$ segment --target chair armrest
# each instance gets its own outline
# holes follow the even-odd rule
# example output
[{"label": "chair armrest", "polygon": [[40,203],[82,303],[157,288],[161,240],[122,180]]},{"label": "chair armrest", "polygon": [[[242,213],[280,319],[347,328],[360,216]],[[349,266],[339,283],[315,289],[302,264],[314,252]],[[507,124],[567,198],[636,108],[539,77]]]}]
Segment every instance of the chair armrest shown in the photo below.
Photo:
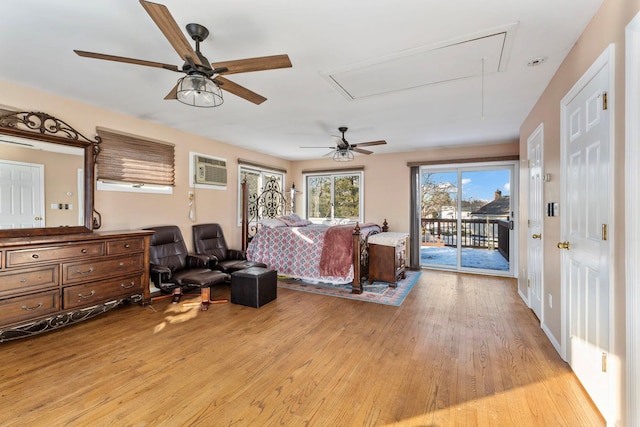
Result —
[{"label": "chair armrest", "polygon": [[214,269],[218,264],[219,263],[219,259],[214,255],[204,255],[208,257],[207,267],[210,269]]},{"label": "chair armrest", "polygon": [[152,264],[150,264],[150,273],[151,279],[155,285],[159,287],[162,282],[163,276],[164,274],[164,279],[169,280],[172,275],[171,269],[169,267]]},{"label": "chair armrest", "polygon": [[[212,257],[208,255],[192,254],[188,254],[186,258],[186,264],[187,268],[207,268]],[[216,260],[217,262],[217,257]]]},{"label": "chair armrest", "polygon": [[227,259],[232,260],[244,260],[246,259],[246,255],[244,251],[233,249],[228,249],[227,252]]}]

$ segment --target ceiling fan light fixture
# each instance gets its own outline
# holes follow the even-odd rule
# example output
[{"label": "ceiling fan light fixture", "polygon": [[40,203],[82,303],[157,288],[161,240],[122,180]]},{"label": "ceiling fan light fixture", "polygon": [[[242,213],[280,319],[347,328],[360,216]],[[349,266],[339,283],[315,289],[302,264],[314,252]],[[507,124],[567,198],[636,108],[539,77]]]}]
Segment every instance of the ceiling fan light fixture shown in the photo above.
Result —
[{"label": "ceiling fan light fixture", "polygon": [[182,103],[187,105],[199,107],[216,107],[222,105],[224,101],[221,89],[214,81],[201,74],[190,74],[178,80],[176,96],[177,100]]},{"label": "ceiling fan light fixture", "polygon": [[339,149],[334,152],[333,156],[333,160],[337,162],[347,162],[352,161],[354,160],[354,156],[353,152],[347,149]]}]

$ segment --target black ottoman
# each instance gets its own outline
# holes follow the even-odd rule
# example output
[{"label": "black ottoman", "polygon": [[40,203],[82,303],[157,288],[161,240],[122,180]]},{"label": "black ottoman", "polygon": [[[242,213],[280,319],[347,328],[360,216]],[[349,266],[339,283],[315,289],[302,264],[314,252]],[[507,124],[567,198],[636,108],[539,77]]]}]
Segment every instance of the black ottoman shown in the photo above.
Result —
[{"label": "black ottoman", "polygon": [[251,267],[246,269],[237,271],[231,274],[231,303],[238,304],[257,308],[277,298],[277,271],[262,267]]}]

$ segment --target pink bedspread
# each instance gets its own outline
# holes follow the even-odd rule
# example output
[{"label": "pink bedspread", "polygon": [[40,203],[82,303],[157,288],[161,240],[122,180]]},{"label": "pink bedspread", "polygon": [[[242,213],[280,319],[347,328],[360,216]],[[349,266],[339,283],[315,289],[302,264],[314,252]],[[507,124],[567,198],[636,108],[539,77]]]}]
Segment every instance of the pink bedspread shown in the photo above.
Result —
[{"label": "pink bedspread", "polygon": [[[339,250],[335,247],[336,241],[332,243],[329,251],[325,253],[325,267],[323,272],[320,265],[327,232],[330,227],[323,225],[310,225],[303,227],[280,227],[274,228],[262,227],[251,241],[246,251],[248,260],[263,262],[270,268],[277,270],[278,274],[300,279],[310,282],[321,282],[339,284],[351,283],[353,280],[352,249],[344,248]],[[353,225],[347,226],[335,226],[330,228],[340,227],[352,230],[337,233],[343,236],[341,240],[348,241],[348,245],[352,245],[351,234],[353,230]],[[371,230],[379,230],[378,225],[361,226],[361,236],[366,236]],[[333,255],[339,252],[343,254],[332,260],[327,260]],[[344,256],[344,251],[349,251],[348,256]],[[344,238],[348,234],[350,239]]]}]

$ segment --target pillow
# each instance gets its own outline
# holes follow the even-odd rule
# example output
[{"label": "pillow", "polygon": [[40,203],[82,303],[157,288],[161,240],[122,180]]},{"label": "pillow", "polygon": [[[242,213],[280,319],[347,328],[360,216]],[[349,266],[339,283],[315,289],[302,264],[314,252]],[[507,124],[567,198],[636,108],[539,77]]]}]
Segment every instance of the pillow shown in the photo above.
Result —
[{"label": "pillow", "polygon": [[264,218],[259,221],[259,224],[266,227],[270,228],[285,227],[287,226],[287,224],[279,219],[275,218]]},{"label": "pillow", "polygon": [[298,214],[292,213],[288,215],[284,215],[279,218],[283,219],[282,218],[289,220],[297,221],[303,219],[297,215]]},{"label": "pillow", "polygon": [[295,214],[292,214],[288,215],[279,217],[279,221],[280,220],[290,227],[297,227],[306,226],[312,224],[312,222],[301,218],[297,215]]}]

